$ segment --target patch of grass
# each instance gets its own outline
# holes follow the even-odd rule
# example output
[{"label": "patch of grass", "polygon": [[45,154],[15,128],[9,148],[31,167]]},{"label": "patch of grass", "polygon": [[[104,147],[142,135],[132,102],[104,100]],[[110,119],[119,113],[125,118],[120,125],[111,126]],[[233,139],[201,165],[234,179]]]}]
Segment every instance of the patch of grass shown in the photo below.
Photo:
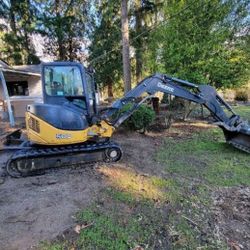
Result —
[{"label": "patch of grass", "polygon": [[66,243],[55,243],[41,242],[39,245],[38,249],[41,250],[65,250],[66,245],[64,244]]},{"label": "patch of grass", "polygon": [[110,185],[114,187],[119,190],[126,192],[139,199],[159,200],[162,201],[166,200],[167,196],[165,194],[158,185],[155,185],[155,181],[150,177],[144,176],[137,173],[131,169],[127,169],[119,167],[114,167],[110,168],[104,167],[98,170],[109,178]]},{"label": "patch of grass", "polygon": [[113,198],[120,201],[130,203],[134,203],[139,201],[144,202],[148,200],[153,201],[163,202],[167,201],[172,203],[177,201],[179,194],[179,186],[174,179],[165,179],[154,176],[145,176],[137,173],[131,169],[126,169],[118,167],[114,167],[110,168],[104,167],[99,170],[109,178],[110,185],[115,188],[110,188]]},{"label": "patch of grass", "polygon": [[[211,204],[210,194],[212,189],[217,186],[227,186],[250,185],[250,158],[248,154],[240,151],[226,144],[224,138],[223,134],[220,129],[209,129],[198,133],[189,138],[179,140],[168,138],[160,149],[156,155],[156,160],[162,164],[166,172],[173,174],[173,178],[179,187],[180,195],[178,201],[174,206],[174,209],[170,215],[169,230],[171,237],[176,237],[173,241],[173,249],[196,249],[202,247],[202,249],[227,249],[226,243],[214,234],[212,227],[208,226],[208,221],[212,221],[210,208]],[[183,215],[191,218],[191,222],[187,219],[183,217]],[[199,225],[199,228],[192,223],[192,220]],[[205,234],[202,232],[205,227]],[[165,184],[160,181],[160,185]]]},{"label": "patch of grass", "polygon": [[[140,246],[143,248],[154,249],[168,249],[169,245],[167,228],[168,214],[168,208],[162,204],[156,207],[154,202],[147,199],[138,201],[136,198],[125,192],[111,188],[107,188],[100,193],[101,205],[100,200],[93,204],[88,208],[81,211],[76,215],[78,225],[89,225],[88,227],[82,228],[78,237],[74,241],[73,245],[76,249],[125,250],[134,249]],[[54,250],[71,249],[72,244],[67,244],[67,238],[63,244],[52,244],[46,243],[44,248],[39,248],[42,250]]]},{"label": "patch of grass", "polygon": [[107,194],[115,200],[118,201],[123,202],[127,204],[133,204],[137,202],[136,196],[135,198],[131,193],[125,192],[120,191],[113,188],[107,188],[106,191]]},{"label": "patch of grass", "polygon": [[[166,223],[167,216],[164,211],[159,208],[155,207],[153,203],[149,201],[143,202],[142,201],[135,203],[131,207],[131,199],[127,194],[120,191],[110,189],[105,191],[104,195],[105,199],[103,206],[95,205],[80,212],[77,216],[79,223],[92,224],[90,227],[81,230],[77,243],[77,246],[81,249],[103,249],[107,250],[126,249],[133,249],[137,246],[147,246],[152,248],[155,238],[160,239],[160,238],[165,240],[164,245],[168,244],[167,238]],[[106,195],[107,195],[114,200],[107,199]],[[112,208],[110,209],[110,203],[112,203]],[[164,247],[159,249],[165,249]]]},{"label": "patch of grass", "polygon": [[129,236],[127,232],[119,221],[115,221],[110,215],[104,214],[99,213],[90,209],[86,209],[77,217],[82,221],[86,223],[95,223],[90,227],[81,231],[78,241],[78,246],[85,249],[122,249],[128,249]]},{"label": "patch of grass", "polygon": [[153,184],[162,190],[164,190],[164,195],[165,193],[166,200],[173,204],[177,202],[181,198],[180,191],[180,183],[176,182],[178,181],[174,179],[165,179],[153,176],[152,178],[151,176],[151,180]]},{"label": "patch of grass", "polygon": [[248,120],[250,123],[250,106],[236,106],[232,108],[234,109],[234,111],[244,119]]},{"label": "patch of grass", "polygon": [[194,225],[191,225],[184,217],[173,215],[171,215],[169,219],[169,223],[172,225],[169,229],[170,233],[170,238],[174,239],[172,248],[177,250],[182,249],[199,249],[210,250],[214,249],[227,250],[228,248],[225,242],[219,239],[212,238],[204,232],[201,231],[201,229]]},{"label": "patch of grass", "polygon": [[195,135],[190,139],[176,141],[172,139],[167,139],[163,147],[159,151],[156,157],[158,161],[165,165],[166,170],[175,173],[194,178],[200,178],[207,181],[209,183],[218,186],[249,185],[250,183],[250,158],[248,154],[240,151],[226,144],[225,144],[222,132],[218,129],[211,129]]},{"label": "patch of grass", "polygon": [[164,179],[157,177],[154,176],[152,177],[151,178],[153,185],[154,185],[160,188],[163,188],[176,187],[177,185],[175,181],[176,180],[170,179]]}]

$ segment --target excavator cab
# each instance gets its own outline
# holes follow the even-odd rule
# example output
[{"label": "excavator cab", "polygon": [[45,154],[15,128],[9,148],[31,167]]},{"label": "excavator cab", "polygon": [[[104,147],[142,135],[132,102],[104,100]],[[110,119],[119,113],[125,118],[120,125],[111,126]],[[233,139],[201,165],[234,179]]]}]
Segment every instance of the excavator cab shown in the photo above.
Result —
[{"label": "excavator cab", "polygon": [[[81,143],[86,141],[93,137],[97,137],[101,134],[105,137],[111,137],[112,130],[110,126],[103,122],[104,125],[96,128],[93,119],[97,114],[97,87],[93,79],[93,73],[84,68],[80,63],[70,62],[53,62],[51,63],[44,63],[42,66],[42,83],[44,102],[43,104],[39,103],[28,105],[26,115],[26,124],[28,137],[31,142],[42,145],[60,145]],[[103,126],[108,128],[102,130]]]},{"label": "excavator cab", "polygon": [[68,104],[68,106],[75,107],[79,112],[80,110],[87,116],[93,116],[97,111],[97,98],[96,100],[97,87],[94,81],[92,72],[90,72],[79,63],[67,62],[55,62],[43,64],[42,71],[43,98],[45,104],[58,105],[63,105]]}]

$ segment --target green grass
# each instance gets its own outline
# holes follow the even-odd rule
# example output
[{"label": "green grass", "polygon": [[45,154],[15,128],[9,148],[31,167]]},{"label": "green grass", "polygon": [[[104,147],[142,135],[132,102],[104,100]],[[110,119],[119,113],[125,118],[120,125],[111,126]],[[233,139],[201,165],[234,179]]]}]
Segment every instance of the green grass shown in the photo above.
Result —
[{"label": "green grass", "polygon": [[[86,209],[80,212],[77,216],[79,222],[86,224],[93,223],[93,226],[82,230],[79,236],[78,242],[77,244],[80,249],[103,249],[107,250],[126,249],[133,249],[137,246],[141,246],[143,247],[148,246],[152,248],[155,239],[164,239],[167,244],[167,240],[164,238],[168,236],[166,232],[167,220],[164,209],[156,208],[153,202],[148,200],[138,201],[135,203],[131,203],[131,198],[128,198],[127,194],[121,191],[114,189],[111,192],[110,187],[107,193],[107,189],[103,194],[105,199],[103,206],[94,205],[90,209]],[[163,234],[159,234],[161,231]]]},{"label": "green grass", "polygon": [[137,172],[130,168],[126,168],[116,167],[109,168],[105,166],[99,167],[99,172],[105,175],[109,180],[110,185],[115,188],[131,195],[139,200],[160,200],[162,201],[168,199],[166,195],[160,187],[154,183],[154,177],[150,177],[141,175],[137,173]]},{"label": "green grass", "polygon": [[65,250],[65,247],[67,247],[65,243],[55,243],[41,242],[38,248],[41,250]]},{"label": "green grass", "polygon": [[224,138],[222,132],[218,129],[211,129],[195,135],[190,139],[182,140],[166,139],[164,146],[159,151],[156,157],[165,167],[166,171],[194,178],[199,178],[206,181],[207,183],[219,186],[250,185],[250,158],[248,154],[233,148],[232,146],[225,144]]},{"label": "green grass", "polygon": [[234,105],[233,110],[244,119],[248,120],[250,123],[250,106],[235,106]]},{"label": "green grass", "polygon": [[120,191],[113,188],[107,188],[105,191],[107,194],[108,195],[113,199],[117,201],[123,202],[127,204],[134,205],[132,204],[136,204],[137,200],[136,197],[131,194],[132,193],[124,192]]},{"label": "green grass", "polygon": [[85,210],[78,216],[79,220],[85,223],[93,223],[93,226],[81,231],[78,241],[78,247],[85,249],[115,249],[128,249],[129,235],[128,231],[124,229],[121,222],[114,219],[111,215],[99,213],[99,212],[92,209],[87,209],[89,210]]},{"label": "green grass", "polygon": [[95,203],[90,207],[79,212],[76,217],[79,225],[91,225],[79,231],[80,233],[75,241],[71,243],[68,239],[64,242],[46,243],[41,244],[41,250],[53,250],[72,249],[72,245],[77,249],[124,250],[133,249],[139,246],[143,247],[148,246],[151,250],[155,240],[160,239],[165,245],[168,244],[167,237],[167,218],[164,210],[155,207],[153,202],[148,200],[137,202],[126,193],[113,189],[109,188],[101,193],[104,204]]},{"label": "green grass", "polygon": [[[169,219],[170,229],[179,236],[173,243],[173,249],[196,249],[200,247],[203,249],[228,249],[225,242],[213,235],[213,232],[208,230],[205,236],[201,233],[202,229],[195,227],[184,218],[180,216],[180,214],[193,219],[202,228],[207,228],[206,221],[203,219],[211,217],[211,190],[215,190],[216,187],[228,187],[244,185],[250,186],[250,155],[240,151],[226,144],[222,131],[219,129],[209,129],[195,134],[190,138],[176,140],[176,139],[167,138],[164,144],[159,150],[155,157],[156,160],[161,163],[166,172],[172,174],[176,182],[179,183],[180,193],[179,202],[175,204],[177,210],[179,209],[181,212],[172,211]],[[250,107],[235,107],[236,112],[245,119],[250,117]]]}]

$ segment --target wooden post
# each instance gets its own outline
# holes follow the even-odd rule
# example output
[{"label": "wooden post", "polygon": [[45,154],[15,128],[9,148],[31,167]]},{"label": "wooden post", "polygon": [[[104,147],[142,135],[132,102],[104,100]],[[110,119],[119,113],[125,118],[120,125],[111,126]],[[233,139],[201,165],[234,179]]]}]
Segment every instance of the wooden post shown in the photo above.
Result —
[{"label": "wooden post", "polygon": [[156,114],[159,114],[160,113],[159,98],[157,97],[153,97],[152,100],[153,108]]},{"label": "wooden post", "polygon": [[0,80],[2,84],[3,88],[4,97],[7,103],[8,112],[9,116],[10,126],[13,127],[15,126],[15,122],[13,113],[11,105],[8,91],[6,83],[2,70],[0,68]]}]

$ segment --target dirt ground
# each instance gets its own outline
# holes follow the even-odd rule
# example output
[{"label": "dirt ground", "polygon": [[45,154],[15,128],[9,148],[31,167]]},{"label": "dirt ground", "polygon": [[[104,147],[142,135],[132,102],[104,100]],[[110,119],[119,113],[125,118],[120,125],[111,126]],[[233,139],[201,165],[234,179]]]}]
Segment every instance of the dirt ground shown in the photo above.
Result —
[{"label": "dirt ground", "polygon": [[238,245],[239,249],[249,249],[250,243],[250,226],[249,228],[250,220],[250,187],[231,187],[229,188],[221,188],[213,193],[214,216],[216,223],[217,227],[223,234],[227,241],[229,246],[233,249],[237,249]]},{"label": "dirt ground", "polygon": [[[74,215],[79,211],[93,202],[101,189],[106,185],[105,178],[98,170],[98,164],[81,168],[67,168],[50,171],[44,175],[40,176],[17,179],[6,176],[3,168],[9,156],[6,154],[0,154],[0,176],[3,176],[0,180],[0,250],[22,250],[33,249],[40,241],[53,239],[75,223]],[[178,138],[189,137],[194,130],[206,129],[205,125],[198,128],[194,126],[179,124],[175,126],[183,126],[182,133],[174,130],[161,132],[153,132],[143,135],[136,133],[121,131],[115,135],[114,140],[121,144],[124,152],[124,156],[120,163],[125,167],[128,166],[144,174],[160,176],[164,173],[159,163],[155,162],[153,155],[159,146],[163,143],[163,139],[167,136]],[[227,213],[232,213],[222,204],[229,204],[227,199],[231,191],[227,191],[228,196],[225,196],[225,189],[214,194],[215,204],[215,216],[217,219],[218,227],[222,228],[229,239],[232,239],[231,235],[236,233],[234,226],[238,223],[245,223],[249,222],[250,195],[248,190],[239,199],[238,195],[233,196],[234,207],[238,209],[242,206],[242,199],[244,199],[244,209],[245,216],[238,218],[231,220]],[[239,231],[236,237],[239,243],[248,235]],[[238,192],[238,189],[232,192]]]},{"label": "dirt ground", "polygon": [[[74,223],[74,214],[80,209],[90,204],[95,197],[96,194],[103,184],[93,168],[89,167],[83,169],[66,169],[50,172],[42,176],[17,179],[10,178],[6,178],[4,183],[0,187],[0,250],[10,250],[15,249],[22,250],[30,249],[42,240],[51,239],[59,234]],[[0,162],[3,163],[3,155]]]},{"label": "dirt ground", "polygon": [[[10,155],[1,153],[0,156],[0,181],[3,182],[0,186],[0,250],[22,250],[31,249],[43,240],[48,240],[52,239],[73,225],[75,221],[74,214],[94,201],[97,194],[105,185],[105,181],[102,175],[96,170],[98,164],[82,167],[84,168],[66,168],[49,171],[44,175],[40,176],[16,179],[5,176],[4,167],[9,156]],[[156,146],[159,146],[162,140],[159,136],[146,136],[136,133],[128,135],[121,132],[116,135],[114,140],[121,144],[124,151],[124,156],[120,164],[133,166],[139,170],[149,174],[156,174],[160,171],[152,162],[151,157],[155,150]]]}]

